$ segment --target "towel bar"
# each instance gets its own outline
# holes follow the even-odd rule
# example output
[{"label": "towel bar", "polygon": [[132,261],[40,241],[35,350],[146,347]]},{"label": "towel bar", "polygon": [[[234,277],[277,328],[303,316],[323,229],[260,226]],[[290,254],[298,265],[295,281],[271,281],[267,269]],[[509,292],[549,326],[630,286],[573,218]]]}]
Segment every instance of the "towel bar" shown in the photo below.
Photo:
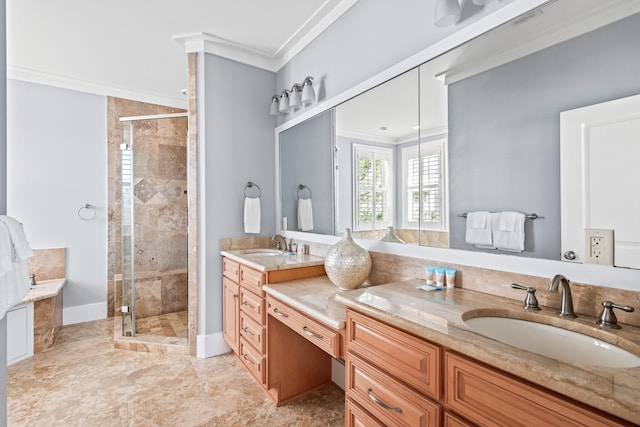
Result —
[{"label": "towel bar", "polygon": [[301,198],[301,191],[302,193],[305,189],[308,191],[309,195],[309,197],[307,198],[311,199],[312,195],[311,189],[308,186],[301,184],[298,186],[297,195],[298,200],[302,199]]},{"label": "towel bar", "polygon": [[259,185],[253,182],[249,181],[244,188],[243,193],[246,199],[247,196],[248,198],[247,191],[247,190],[253,187],[256,187],[258,190],[258,198],[261,197],[261,189]]},{"label": "towel bar", "polygon": [[[545,217],[537,215],[536,213],[531,213],[533,214],[525,214],[525,218],[534,220],[537,219],[542,219]],[[463,218],[467,218],[468,213],[461,213],[463,214],[458,214],[457,217]]]}]

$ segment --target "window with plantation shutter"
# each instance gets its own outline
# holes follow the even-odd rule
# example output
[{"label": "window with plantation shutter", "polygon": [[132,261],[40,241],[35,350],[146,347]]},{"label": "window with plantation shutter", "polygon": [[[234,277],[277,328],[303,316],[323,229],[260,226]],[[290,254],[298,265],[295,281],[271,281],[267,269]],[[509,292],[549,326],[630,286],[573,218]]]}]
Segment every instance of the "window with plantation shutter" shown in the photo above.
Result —
[{"label": "window with plantation shutter", "polygon": [[446,230],[446,206],[444,180],[445,173],[444,150],[444,140],[438,140],[423,143],[402,149],[402,165],[404,170],[402,176],[403,200],[402,227],[438,230]]},{"label": "window with plantation shutter", "polygon": [[360,144],[353,144],[354,156],[354,195],[354,231],[384,229],[389,225],[393,225],[394,212],[393,181],[393,153],[391,149]]}]

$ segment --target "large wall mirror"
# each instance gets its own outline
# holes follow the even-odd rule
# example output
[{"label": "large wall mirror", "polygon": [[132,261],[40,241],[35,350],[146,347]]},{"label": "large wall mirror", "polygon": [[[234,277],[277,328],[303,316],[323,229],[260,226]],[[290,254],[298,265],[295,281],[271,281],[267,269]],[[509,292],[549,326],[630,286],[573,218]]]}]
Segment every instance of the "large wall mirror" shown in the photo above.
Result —
[{"label": "large wall mirror", "polygon": [[[556,0],[366,92],[335,107],[334,181],[336,190],[332,213],[335,233],[340,234],[349,226],[359,238],[522,256],[558,260],[568,249],[563,245],[560,150],[561,144],[560,117],[562,112],[640,94],[640,1],[624,0],[603,3],[597,0]],[[483,248],[467,243],[468,223],[464,215],[480,211],[496,212],[513,211],[538,216],[524,220],[524,250],[514,252]],[[598,227],[615,229],[617,225],[604,222]],[[619,202],[625,198],[638,199],[628,194],[620,197]]]}]

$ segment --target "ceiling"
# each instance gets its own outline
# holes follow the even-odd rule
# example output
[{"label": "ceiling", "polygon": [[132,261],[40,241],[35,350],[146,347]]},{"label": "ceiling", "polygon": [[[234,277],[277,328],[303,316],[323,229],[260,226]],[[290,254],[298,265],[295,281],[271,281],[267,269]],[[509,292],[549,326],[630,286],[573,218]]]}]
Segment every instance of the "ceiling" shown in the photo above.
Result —
[{"label": "ceiling", "polygon": [[262,67],[275,71],[357,2],[357,0],[144,0],[113,0],[105,1],[71,0],[7,0],[7,57],[8,77],[88,92],[180,107],[186,107],[186,97],[180,93],[187,85],[187,70],[185,48],[175,36],[203,37],[213,44],[224,47],[226,51],[243,52],[243,58],[258,59]]}]

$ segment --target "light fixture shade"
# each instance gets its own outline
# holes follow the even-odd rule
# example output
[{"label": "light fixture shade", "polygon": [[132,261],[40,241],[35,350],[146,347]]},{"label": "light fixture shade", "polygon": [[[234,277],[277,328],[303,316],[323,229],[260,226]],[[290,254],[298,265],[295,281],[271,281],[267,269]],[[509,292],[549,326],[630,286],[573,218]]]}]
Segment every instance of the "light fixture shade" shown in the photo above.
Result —
[{"label": "light fixture shade", "polygon": [[313,77],[307,77],[304,82],[302,92],[301,101],[304,106],[310,105],[314,103],[316,99],[316,95],[311,81]]},{"label": "light fixture shade", "polygon": [[279,112],[284,113],[288,113],[289,111],[289,98],[288,91],[284,90],[280,98],[279,105],[279,109],[278,107]]},{"label": "light fixture shade", "polygon": [[272,101],[270,107],[270,112],[269,114],[274,116],[279,114],[279,96],[275,95],[272,97]]},{"label": "light fixture shade", "polygon": [[438,27],[444,27],[452,25],[458,22],[460,18],[461,10],[460,5],[458,0],[437,0],[436,4],[435,13],[435,19],[434,24]]},{"label": "light fixture shade", "polygon": [[294,85],[294,87],[289,97],[289,106],[292,111],[296,110],[302,106],[301,94],[302,94],[301,90],[301,86],[297,85]]}]

